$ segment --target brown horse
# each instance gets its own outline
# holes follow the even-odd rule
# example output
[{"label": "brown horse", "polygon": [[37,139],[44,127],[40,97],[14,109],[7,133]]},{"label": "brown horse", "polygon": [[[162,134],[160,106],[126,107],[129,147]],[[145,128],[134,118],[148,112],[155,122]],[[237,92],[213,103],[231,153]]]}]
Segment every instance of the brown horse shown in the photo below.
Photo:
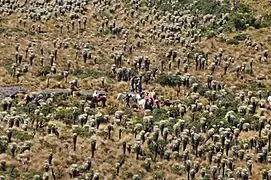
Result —
[{"label": "brown horse", "polygon": [[102,104],[103,109],[105,106],[106,108],[106,100],[107,102],[106,96],[102,96],[98,98],[94,97],[89,97],[89,99],[87,100],[89,100],[93,103],[95,107],[97,107],[99,102],[103,103]]}]

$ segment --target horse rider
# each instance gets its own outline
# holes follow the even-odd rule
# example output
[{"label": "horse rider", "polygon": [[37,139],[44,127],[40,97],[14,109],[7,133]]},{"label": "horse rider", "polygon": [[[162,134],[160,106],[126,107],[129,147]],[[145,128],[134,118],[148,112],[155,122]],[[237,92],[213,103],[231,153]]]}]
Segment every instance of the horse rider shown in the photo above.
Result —
[{"label": "horse rider", "polygon": [[93,94],[93,98],[94,97],[96,101],[98,101],[100,97],[100,92],[97,90],[95,90]]},{"label": "horse rider", "polygon": [[71,93],[73,93],[73,91],[76,91],[78,87],[78,82],[77,78],[69,82],[70,84]]},{"label": "horse rider", "polygon": [[160,104],[158,99],[154,99],[156,100],[154,101],[157,109],[160,109]]},{"label": "horse rider", "polygon": [[152,96],[149,96],[148,99],[150,105],[152,108],[154,104],[154,100]]},{"label": "horse rider", "polygon": [[151,97],[151,93],[148,93],[147,98],[148,105],[151,111],[152,109],[153,111],[154,100],[152,96]]},{"label": "horse rider", "polygon": [[136,77],[134,76],[133,76],[130,81],[130,91],[133,92],[134,92],[135,88],[135,81]]},{"label": "horse rider", "polygon": [[141,93],[142,91],[142,77],[139,77],[137,80],[136,87],[137,93]]},{"label": "horse rider", "polygon": [[130,108],[130,103],[129,105],[130,99],[130,95],[127,93],[125,96],[124,100],[125,106],[126,107]]}]

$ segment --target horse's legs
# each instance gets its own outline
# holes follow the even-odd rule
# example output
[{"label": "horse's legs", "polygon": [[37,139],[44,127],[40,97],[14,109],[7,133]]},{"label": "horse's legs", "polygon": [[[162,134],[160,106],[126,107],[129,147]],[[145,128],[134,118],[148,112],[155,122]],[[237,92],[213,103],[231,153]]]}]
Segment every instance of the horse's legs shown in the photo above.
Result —
[{"label": "horse's legs", "polygon": [[103,104],[103,108],[106,107],[106,100],[105,98],[102,102]]},{"label": "horse's legs", "polygon": [[94,100],[93,102],[94,108],[98,107],[98,101]]},{"label": "horse's legs", "polygon": [[[103,109],[106,105],[106,99],[105,98],[101,98],[100,100],[102,103],[102,104]],[[98,102],[97,100],[97,106],[98,104],[99,100]]]}]

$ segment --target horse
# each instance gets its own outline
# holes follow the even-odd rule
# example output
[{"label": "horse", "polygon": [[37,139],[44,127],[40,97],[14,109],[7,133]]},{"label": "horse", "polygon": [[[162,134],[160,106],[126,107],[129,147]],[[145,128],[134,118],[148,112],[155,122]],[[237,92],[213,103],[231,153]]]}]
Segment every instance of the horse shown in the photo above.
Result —
[{"label": "horse", "polygon": [[148,105],[146,99],[142,98],[140,99],[137,100],[137,101],[139,108],[144,110],[147,109]]},{"label": "horse", "polygon": [[100,102],[102,102],[102,106],[103,108],[106,107],[106,103],[107,99],[106,96],[103,95],[98,98],[94,97],[92,97],[92,96],[87,98],[87,100],[91,101],[95,106],[95,107],[98,106],[99,101]]},{"label": "horse", "polygon": [[[137,102],[138,97],[137,94],[129,93],[129,97],[131,101],[136,102]],[[119,93],[117,96],[117,100],[124,100],[126,96],[126,94],[124,93]]]},{"label": "horse", "polygon": [[120,92],[117,96],[117,100],[124,100],[126,95],[127,94],[121,93]]},{"label": "horse", "polygon": [[[138,108],[142,109],[146,109],[148,108],[148,104],[147,100],[141,97],[140,94],[136,94],[130,93],[129,96],[130,96],[130,100],[135,103],[138,104]],[[119,93],[117,96],[117,100],[124,100],[126,96],[126,94],[124,93]]]}]

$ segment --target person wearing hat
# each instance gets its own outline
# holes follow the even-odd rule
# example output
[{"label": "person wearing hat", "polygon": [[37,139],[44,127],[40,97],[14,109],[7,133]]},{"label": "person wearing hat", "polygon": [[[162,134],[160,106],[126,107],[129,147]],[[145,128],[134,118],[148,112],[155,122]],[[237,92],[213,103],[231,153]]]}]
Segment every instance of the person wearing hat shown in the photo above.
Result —
[{"label": "person wearing hat", "polygon": [[70,88],[72,94],[78,87],[78,80],[76,77],[75,79],[69,82],[70,84]]},{"label": "person wearing hat", "polygon": [[130,88],[129,88],[131,92],[134,92],[135,88],[135,78],[137,77],[133,76],[130,81]]},{"label": "person wearing hat", "polygon": [[140,76],[137,81],[136,87],[137,91],[137,93],[141,93],[142,91],[142,76]]},{"label": "person wearing hat", "polygon": [[95,90],[93,94],[93,96],[98,102],[99,95],[100,97],[100,92],[97,90]]},{"label": "person wearing hat", "polygon": [[124,100],[126,109],[127,107],[130,108],[130,103],[129,105],[130,99],[130,95],[127,93],[125,96]]}]

